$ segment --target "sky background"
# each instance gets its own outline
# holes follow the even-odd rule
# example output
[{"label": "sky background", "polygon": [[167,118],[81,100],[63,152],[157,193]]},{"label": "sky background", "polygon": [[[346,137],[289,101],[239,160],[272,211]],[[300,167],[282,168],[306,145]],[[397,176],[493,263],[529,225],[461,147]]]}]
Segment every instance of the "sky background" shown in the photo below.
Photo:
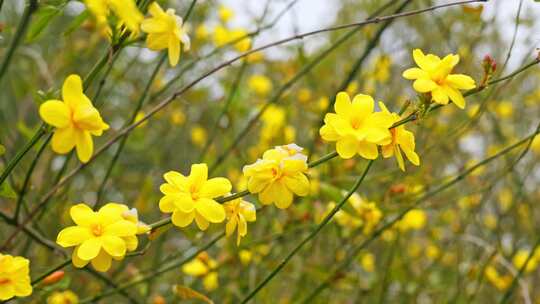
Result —
[{"label": "sky background", "polygon": [[[299,32],[305,32],[326,27],[334,24],[340,1],[320,0],[298,0],[292,9],[284,16],[273,30],[265,33],[257,38],[255,45],[260,45],[294,35],[294,26],[298,27]],[[495,13],[498,26],[503,29],[504,37],[509,47],[514,32],[515,18],[520,0],[492,0],[484,4],[484,10],[481,17],[485,20],[490,19]],[[233,9],[237,13],[232,25],[242,26],[253,30],[252,16],[261,16],[266,0],[222,0],[218,3],[223,3]],[[512,58],[508,65],[509,69],[519,66],[524,56],[530,52],[532,45],[539,45],[540,39],[540,24],[537,23],[534,28],[530,29],[520,26]],[[521,16],[535,16],[540,19],[540,3],[533,0],[523,0],[523,4]],[[272,7],[272,14],[276,14],[288,4],[291,0],[276,0]],[[316,39],[309,38],[305,41],[308,45],[308,49],[318,43]],[[272,49],[270,56],[285,56],[279,49]],[[457,2],[453,1],[438,1],[437,4]],[[301,21],[295,25],[294,19]],[[526,41],[527,37],[531,41]]]}]

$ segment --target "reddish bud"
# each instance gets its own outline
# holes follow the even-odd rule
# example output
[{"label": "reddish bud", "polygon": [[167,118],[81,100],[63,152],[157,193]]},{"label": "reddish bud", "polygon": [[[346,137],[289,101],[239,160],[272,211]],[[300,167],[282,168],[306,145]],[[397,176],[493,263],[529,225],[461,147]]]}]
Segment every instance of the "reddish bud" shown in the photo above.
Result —
[{"label": "reddish bud", "polygon": [[401,194],[405,192],[406,190],[406,185],[401,183],[400,184],[396,184],[391,186],[390,188],[390,192],[393,194]]},{"label": "reddish bud", "polygon": [[50,285],[55,283],[59,281],[64,277],[65,273],[64,271],[60,270],[58,271],[56,271],[48,276],[42,281],[44,285]]}]

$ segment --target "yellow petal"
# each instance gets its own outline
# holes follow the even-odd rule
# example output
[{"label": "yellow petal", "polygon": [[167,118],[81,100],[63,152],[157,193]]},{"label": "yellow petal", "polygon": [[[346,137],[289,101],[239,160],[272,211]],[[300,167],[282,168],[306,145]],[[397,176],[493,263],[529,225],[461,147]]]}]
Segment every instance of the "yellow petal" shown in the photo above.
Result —
[{"label": "yellow petal", "polygon": [[171,218],[174,225],[180,227],[185,227],[192,223],[193,220],[195,216],[195,212],[185,213],[178,210],[175,210]]},{"label": "yellow petal", "polygon": [[195,185],[199,187],[201,187],[206,180],[207,180],[208,168],[206,164],[193,164],[191,167],[190,175],[188,176],[188,180],[190,184],[191,185]]},{"label": "yellow petal", "polygon": [[346,115],[350,114],[351,104],[350,98],[348,94],[345,92],[339,92],[336,96],[336,100],[334,106],[335,112],[339,115]]},{"label": "yellow petal", "polygon": [[278,181],[278,182],[273,183],[270,190],[273,194],[274,198],[274,202],[277,208],[284,209],[288,208],[292,203],[293,201],[293,195],[291,191],[287,189],[287,188],[283,183]]},{"label": "yellow petal", "polygon": [[427,76],[427,73],[421,69],[419,68],[409,68],[402,73],[402,76],[407,79],[413,80],[414,79],[422,78]]},{"label": "yellow petal", "polygon": [[73,74],[68,76],[64,82],[62,89],[62,95],[64,102],[69,105],[70,108],[74,109],[80,105],[86,105],[91,104],[87,97],[83,93],[82,79],[76,74]]},{"label": "yellow petal", "polygon": [[75,132],[76,146],[77,155],[80,161],[84,163],[88,162],[88,161],[91,157],[93,153],[93,141],[91,136],[89,132],[87,131],[81,131],[79,130]]},{"label": "yellow petal", "polygon": [[159,17],[165,14],[165,13],[158,3],[156,2],[152,2],[150,5],[148,10],[150,14],[154,17]]},{"label": "yellow petal", "polygon": [[164,174],[164,179],[170,184],[174,185],[180,189],[186,189],[182,191],[187,191],[186,187],[187,182],[187,178],[185,176],[178,172],[174,171],[170,171]]},{"label": "yellow petal", "polygon": [[446,93],[453,103],[460,108],[463,109],[465,108],[466,102],[463,96],[462,95],[459,91],[448,86],[444,86],[443,88]]},{"label": "yellow petal", "polygon": [[437,103],[444,105],[448,104],[449,99],[448,96],[445,91],[442,87],[439,87],[432,91],[432,99]]},{"label": "yellow petal", "polygon": [[171,35],[169,38],[168,45],[168,52],[169,62],[172,67],[176,66],[178,63],[180,56],[180,40],[177,38]]},{"label": "yellow petal", "polygon": [[114,236],[105,236],[102,238],[103,242],[103,248],[109,255],[117,257],[121,257],[125,255],[126,251],[126,244],[124,240],[122,238]]},{"label": "yellow petal", "polygon": [[74,266],[78,268],[82,268],[86,266],[89,262],[89,260],[81,260],[83,259],[79,258],[78,251],[79,247],[76,247],[72,254],[72,262]]},{"label": "yellow petal", "polygon": [[48,100],[41,105],[39,109],[39,113],[41,118],[48,124],[58,128],[64,128],[70,126],[70,114],[71,114],[70,110],[62,101],[56,100]]},{"label": "yellow petal", "polygon": [[219,223],[225,220],[225,211],[222,205],[213,200],[203,198],[196,201],[195,207],[196,211],[207,220],[213,223]]},{"label": "yellow petal", "polygon": [[59,233],[57,237],[56,243],[63,247],[70,247],[79,245],[85,241],[93,237],[89,229],[82,227],[76,226],[73,226],[62,229]]},{"label": "yellow petal", "polygon": [[92,106],[86,105],[76,107],[73,115],[73,119],[78,128],[86,130],[101,130],[103,126],[103,122],[101,117],[98,111]]},{"label": "yellow petal", "polygon": [[83,260],[91,260],[95,258],[99,253],[101,249],[102,245],[102,241],[100,237],[96,238],[92,238],[85,241],[78,247],[78,257]]},{"label": "yellow petal", "polygon": [[430,79],[425,78],[422,78],[415,80],[413,84],[413,88],[418,92],[423,93],[429,92],[437,88],[438,86],[435,82]]},{"label": "yellow petal", "polygon": [[220,178],[212,178],[204,182],[199,192],[200,195],[205,198],[213,198],[224,195],[230,192],[232,188],[231,182],[228,179],[219,177]]},{"label": "yellow petal", "polygon": [[132,235],[135,235],[137,232],[137,225],[134,223],[127,220],[121,220],[106,226],[104,231],[104,235],[109,236],[113,236],[124,237]]},{"label": "yellow petal", "polygon": [[451,74],[446,77],[446,83],[450,86],[456,89],[467,90],[474,89],[476,86],[474,79],[469,76],[462,74]]},{"label": "yellow petal", "polygon": [[288,189],[289,189],[297,195],[301,196],[305,196],[309,194],[309,192],[310,186],[308,178],[303,174],[302,173],[298,173],[293,176],[284,176],[283,180]]},{"label": "yellow petal", "polygon": [[92,265],[97,271],[104,272],[108,271],[110,269],[112,262],[112,257],[103,250],[101,250],[97,256],[91,261]]},{"label": "yellow petal", "polygon": [[336,150],[340,157],[345,159],[349,159],[353,157],[356,153],[358,149],[358,141],[353,137],[349,136],[341,139],[337,141],[336,146]]},{"label": "yellow petal", "polygon": [[76,143],[76,134],[75,129],[70,127],[60,129],[55,129],[52,139],[52,149],[57,153],[61,154],[65,154],[72,150]]},{"label": "yellow petal", "polygon": [[176,209],[174,203],[175,197],[171,195],[166,195],[160,199],[159,204],[160,211],[166,213],[170,213],[174,211]]},{"label": "yellow petal", "polygon": [[226,236],[229,236],[233,234],[235,229],[236,229],[237,221],[236,217],[233,218],[227,222],[225,229],[226,233]]},{"label": "yellow petal", "polygon": [[88,227],[97,221],[96,215],[94,212],[88,205],[84,204],[79,204],[72,206],[70,209],[70,215],[73,220],[77,225],[81,226]]},{"label": "yellow petal", "polygon": [[372,160],[377,158],[378,156],[378,152],[377,145],[375,144],[370,143],[366,142],[361,142],[358,146],[357,152],[363,157],[367,159],[371,159]]},{"label": "yellow petal", "polygon": [[200,214],[196,211],[194,212],[195,216],[195,221],[200,230],[205,231],[209,226],[209,221],[207,220]]}]

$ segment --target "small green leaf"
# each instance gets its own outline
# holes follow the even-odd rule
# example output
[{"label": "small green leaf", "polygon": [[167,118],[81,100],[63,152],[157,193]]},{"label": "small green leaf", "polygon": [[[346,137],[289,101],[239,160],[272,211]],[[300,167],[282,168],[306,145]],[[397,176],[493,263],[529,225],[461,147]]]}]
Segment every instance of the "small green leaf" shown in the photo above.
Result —
[{"label": "small green leaf", "polygon": [[5,155],[5,147],[2,145],[0,145],[0,155],[1,157],[4,153]]},{"label": "small green leaf", "polygon": [[66,31],[64,33],[65,36],[69,35],[74,31],[81,26],[84,21],[89,17],[89,12],[86,10],[85,10],[71,21],[71,22],[67,27]]},{"label": "small green leaf", "polygon": [[17,198],[17,195],[7,180],[0,185],[0,196],[3,197],[13,199]]},{"label": "small green leaf", "polygon": [[55,17],[62,11],[60,7],[58,7],[47,5],[39,9],[35,16],[35,20],[32,24],[28,30],[28,33],[26,38],[26,42],[30,42],[38,38],[43,31],[46,27],[52,20]]}]

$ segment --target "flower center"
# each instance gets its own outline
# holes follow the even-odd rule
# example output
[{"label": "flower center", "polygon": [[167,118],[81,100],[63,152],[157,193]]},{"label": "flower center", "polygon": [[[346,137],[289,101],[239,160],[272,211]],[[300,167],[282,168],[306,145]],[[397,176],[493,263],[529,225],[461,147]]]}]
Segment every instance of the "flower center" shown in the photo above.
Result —
[{"label": "flower center", "polygon": [[279,177],[279,170],[276,168],[272,168],[271,171],[273,177],[275,178]]},{"label": "flower center", "polygon": [[351,122],[351,124],[352,128],[356,130],[360,128],[361,124],[361,120],[356,118],[353,118]]},{"label": "flower center", "polygon": [[195,201],[196,200],[200,197],[199,196],[196,185],[191,185],[190,187],[190,191],[192,199],[193,200]]},{"label": "flower center", "polygon": [[11,282],[9,278],[0,278],[0,285],[7,284]]},{"label": "flower center", "polygon": [[103,233],[103,229],[102,225],[98,224],[94,224],[96,225],[92,225],[91,230],[95,237],[96,236],[101,236]]}]

